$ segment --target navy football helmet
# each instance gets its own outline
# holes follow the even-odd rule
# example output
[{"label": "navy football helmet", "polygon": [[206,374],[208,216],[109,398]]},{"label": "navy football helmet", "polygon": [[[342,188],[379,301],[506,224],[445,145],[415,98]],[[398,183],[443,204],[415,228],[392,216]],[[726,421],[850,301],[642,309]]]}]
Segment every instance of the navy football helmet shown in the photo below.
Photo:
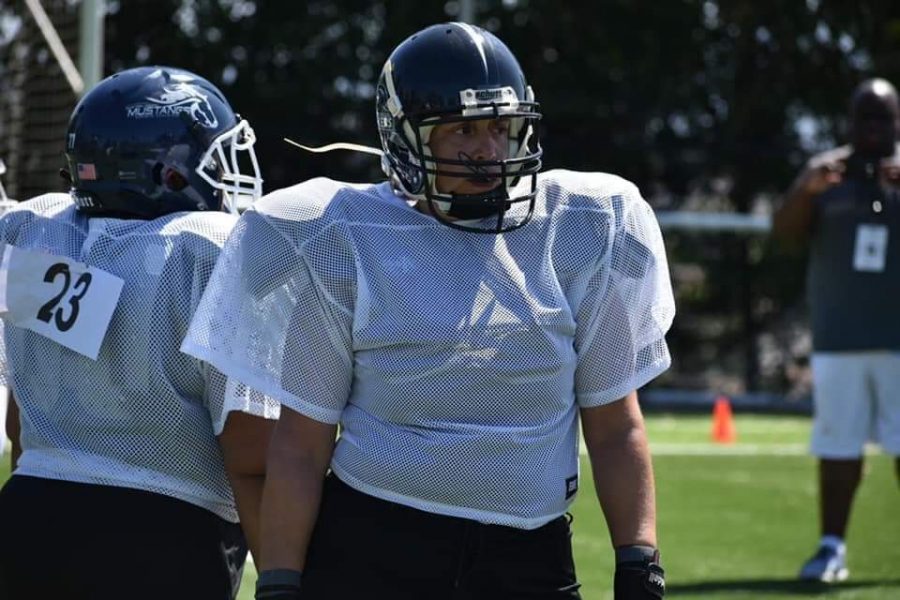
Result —
[{"label": "navy football helmet", "polygon": [[[393,51],[384,65],[376,91],[376,115],[383,154],[381,167],[402,194],[415,201],[427,201],[435,217],[448,226],[469,231],[495,233],[512,230],[527,224],[534,210],[537,174],[542,166],[538,126],[541,116],[538,105],[516,58],[503,42],[486,30],[463,23],[448,23],[429,27],[409,37]],[[429,147],[429,137],[435,125],[446,123],[498,118],[509,120],[507,158],[500,160],[475,160],[470,157],[447,159],[434,157]],[[452,177],[470,177],[474,174],[498,173],[502,183],[484,194],[443,194],[434,188],[437,175]],[[530,186],[516,184],[530,176]],[[459,166],[465,167],[466,173],[459,172]]]},{"label": "navy football helmet", "polygon": [[[71,115],[66,141],[66,156],[72,187],[70,191],[79,211],[92,215],[150,219],[178,211],[219,210],[237,211],[238,207],[246,207],[262,195],[262,182],[254,149],[255,136],[247,121],[235,114],[223,94],[210,82],[188,71],[170,67],[152,66],[126,70],[104,79],[82,98]],[[241,173],[242,164],[251,174]]]}]

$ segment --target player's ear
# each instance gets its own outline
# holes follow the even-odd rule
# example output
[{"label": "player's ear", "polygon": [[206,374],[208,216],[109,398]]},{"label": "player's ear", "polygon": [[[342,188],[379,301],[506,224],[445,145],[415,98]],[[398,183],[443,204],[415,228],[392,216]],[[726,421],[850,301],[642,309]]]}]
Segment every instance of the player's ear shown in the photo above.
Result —
[{"label": "player's ear", "polygon": [[64,168],[59,169],[59,175],[64,181],[68,185],[72,185],[72,178],[70,172]]}]

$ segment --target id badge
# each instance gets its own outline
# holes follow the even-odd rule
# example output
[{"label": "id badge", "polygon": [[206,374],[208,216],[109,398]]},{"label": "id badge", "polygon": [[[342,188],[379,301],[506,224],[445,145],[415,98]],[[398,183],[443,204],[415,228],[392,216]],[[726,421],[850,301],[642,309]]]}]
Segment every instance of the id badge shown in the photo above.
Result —
[{"label": "id badge", "polygon": [[889,239],[889,232],[886,225],[866,224],[857,225],[853,263],[853,267],[856,271],[877,273],[884,272],[886,265],[886,261]]}]

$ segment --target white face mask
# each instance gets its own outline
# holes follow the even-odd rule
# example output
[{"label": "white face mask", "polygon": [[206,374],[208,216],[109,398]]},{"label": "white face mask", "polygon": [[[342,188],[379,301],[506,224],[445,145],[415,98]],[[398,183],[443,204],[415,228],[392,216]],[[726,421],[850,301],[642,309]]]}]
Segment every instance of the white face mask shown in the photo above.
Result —
[{"label": "white face mask", "polygon": [[[236,126],[216,137],[204,154],[195,170],[209,185],[222,192],[223,206],[228,212],[236,213],[248,207],[262,196],[262,180],[254,147],[256,137],[247,120],[241,120]],[[252,170],[252,174],[241,173],[240,163],[245,152]],[[213,178],[209,172],[221,172],[220,179]]]}]

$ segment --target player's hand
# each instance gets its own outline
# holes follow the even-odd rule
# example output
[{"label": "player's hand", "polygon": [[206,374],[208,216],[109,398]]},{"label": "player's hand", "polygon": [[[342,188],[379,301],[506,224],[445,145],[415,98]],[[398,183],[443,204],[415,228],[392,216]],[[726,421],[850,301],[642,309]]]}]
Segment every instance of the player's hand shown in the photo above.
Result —
[{"label": "player's hand", "polygon": [[654,548],[647,546],[627,546],[616,549],[617,560],[614,583],[614,600],[657,600],[663,598],[665,594],[664,571],[659,562],[659,552]]},{"label": "player's hand", "polygon": [[301,588],[300,584],[302,576],[299,571],[287,569],[274,569],[260,572],[257,580],[255,596],[255,600],[301,600]]}]

